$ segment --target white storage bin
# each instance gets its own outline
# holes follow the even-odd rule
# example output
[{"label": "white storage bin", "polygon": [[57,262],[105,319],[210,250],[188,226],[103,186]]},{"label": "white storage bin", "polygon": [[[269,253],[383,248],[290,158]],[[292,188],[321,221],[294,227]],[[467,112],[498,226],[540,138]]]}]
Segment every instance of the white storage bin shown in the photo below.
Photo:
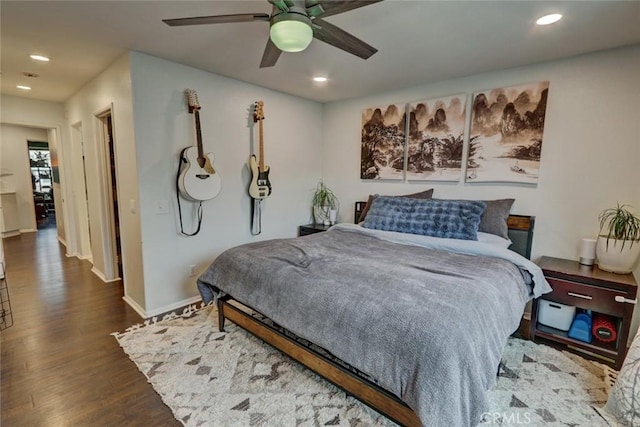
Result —
[{"label": "white storage bin", "polygon": [[538,306],[538,322],[541,324],[564,331],[568,331],[569,330],[575,315],[576,307],[546,300],[540,298]]}]

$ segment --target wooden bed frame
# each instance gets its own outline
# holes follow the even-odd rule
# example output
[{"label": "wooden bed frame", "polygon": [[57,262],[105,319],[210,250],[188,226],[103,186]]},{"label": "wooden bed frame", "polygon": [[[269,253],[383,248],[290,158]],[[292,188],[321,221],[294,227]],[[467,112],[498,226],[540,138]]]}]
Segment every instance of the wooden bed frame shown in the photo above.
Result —
[{"label": "wooden bed frame", "polygon": [[[225,319],[230,320],[239,326],[303,365],[359,400],[402,426],[413,427],[418,427],[422,424],[414,411],[398,398],[352,370],[345,367],[345,363],[333,358],[326,352],[317,351],[313,346],[309,346],[293,334],[280,328],[276,325],[260,320],[260,316],[256,316],[256,311],[236,301],[230,296],[225,296],[217,300],[219,331],[224,332]],[[511,249],[529,258],[530,256],[535,217],[530,216],[512,215],[508,217],[509,236],[513,242]],[[365,202],[356,202],[356,212],[355,219],[359,218],[358,207],[363,207]]]}]

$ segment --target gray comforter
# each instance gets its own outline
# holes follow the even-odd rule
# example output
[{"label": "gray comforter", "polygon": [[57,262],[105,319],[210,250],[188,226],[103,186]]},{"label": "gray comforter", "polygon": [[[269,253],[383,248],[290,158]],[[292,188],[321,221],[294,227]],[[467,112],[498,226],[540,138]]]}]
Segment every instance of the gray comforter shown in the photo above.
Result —
[{"label": "gray comforter", "polygon": [[[525,279],[531,277],[511,262],[493,257],[465,254],[389,242],[353,228],[337,228],[326,232],[300,238],[263,241],[232,248],[221,254],[197,281],[205,303],[224,293],[264,314],[296,334],[324,348],[344,361],[374,378],[379,385],[399,397],[417,413],[425,426],[475,426],[488,408],[486,392],[494,384],[498,367],[508,336],[518,328],[526,303],[534,292]],[[535,284],[546,292],[547,283]]]}]

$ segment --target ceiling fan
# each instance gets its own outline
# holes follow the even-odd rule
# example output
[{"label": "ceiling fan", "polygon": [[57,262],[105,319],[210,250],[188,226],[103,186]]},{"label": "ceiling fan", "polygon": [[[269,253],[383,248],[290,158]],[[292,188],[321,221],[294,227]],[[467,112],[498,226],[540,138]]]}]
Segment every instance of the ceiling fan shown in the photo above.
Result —
[{"label": "ceiling fan", "polygon": [[265,21],[270,23],[270,37],[265,48],[259,68],[274,66],[282,52],[298,52],[304,50],[314,38],[324,42],[366,60],[378,50],[336,26],[327,22],[323,18],[352,10],[378,2],[383,0],[266,0],[274,6],[271,15],[263,13],[252,13],[193,17],[163,20],[168,26],[180,26],[258,21]]}]

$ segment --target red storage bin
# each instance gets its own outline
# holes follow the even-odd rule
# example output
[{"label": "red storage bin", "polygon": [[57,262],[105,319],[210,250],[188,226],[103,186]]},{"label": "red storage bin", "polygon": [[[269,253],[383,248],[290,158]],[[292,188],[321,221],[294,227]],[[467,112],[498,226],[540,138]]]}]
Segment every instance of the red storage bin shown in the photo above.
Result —
[{"label": "red storage bin", "polygon": [[615,341],[617,337],[617,329],[615,323],[616,323],[614,318],[610,316],[598,313],[594,313],[593,317],[592,332],[594,338],[602,342],[610,343]]}]

